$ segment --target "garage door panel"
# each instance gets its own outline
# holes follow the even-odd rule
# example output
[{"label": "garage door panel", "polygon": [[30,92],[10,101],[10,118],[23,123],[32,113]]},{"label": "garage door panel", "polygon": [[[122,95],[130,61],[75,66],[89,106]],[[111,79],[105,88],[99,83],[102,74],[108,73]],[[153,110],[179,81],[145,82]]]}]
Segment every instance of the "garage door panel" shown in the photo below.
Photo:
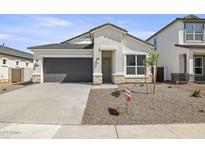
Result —
[{"label": "garage door panel", "polygon": [[92,58],[45,58],[44,61],[44,82],[92,82],[92,72],[93,74],[92,66],[93,68],[92,62]]}]

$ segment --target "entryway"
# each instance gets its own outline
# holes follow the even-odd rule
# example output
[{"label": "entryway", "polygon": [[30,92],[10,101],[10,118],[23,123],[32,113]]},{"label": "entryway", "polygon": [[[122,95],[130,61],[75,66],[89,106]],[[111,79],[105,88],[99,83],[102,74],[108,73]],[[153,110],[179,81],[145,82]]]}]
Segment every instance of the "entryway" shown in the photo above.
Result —
[{"label": "entryway", "polygon": [[112,82],[112,52],[110,51],[103,51],[102,54],[102,69],[103,79],[103,83],[107,83]]}]

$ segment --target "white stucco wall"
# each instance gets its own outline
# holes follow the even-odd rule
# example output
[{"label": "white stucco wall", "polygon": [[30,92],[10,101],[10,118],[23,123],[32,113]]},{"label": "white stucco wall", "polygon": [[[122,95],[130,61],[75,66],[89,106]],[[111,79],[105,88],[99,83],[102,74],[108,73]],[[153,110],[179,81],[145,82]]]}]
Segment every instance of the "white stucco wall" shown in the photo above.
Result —
[{"label": "white stucco wall", "polygon": [[154,37],[147,41],[150,43],[154,44],[154,38],[156,38],[157,42],[157,50],[159,53],[160,54],[159,59],[159,66],[163,66],[164,68],[165,73],[164,74],[164,79],[167,80],[171,80],[171,73],[179,73],[182,69],[183,68],[179,68],[179,54],[187,53],[188,49],[177,47],[176,48],[175,44],[178,44],[181,38],[179,38],[179,31],[181,31],[184,29],[184,25],[182,21],[178,21],[176,22],[164,30]]},{"label": "white stucco wall", "polygon": [[[32,69],[33,67],[33,61],[31,60],[27,60],[23,58],[17,57],[6,55],[0,54],[0,80],[10,80],[9,69],[10,68],[28,68]],[[3,59],[6,59],[6,64],[3,64]],[[17,65],[16,66],[16,61],[19,61],[19,64]],[[28,61],[28,66],[26,66],[26,64]]]},{"label": "white stucco wall", "polygon": [[[164,77],[165,80],[170,80],[171,78],[171,73],[184,73],[184,61],[183,54],[186,54],[188,58],[189,57],[191,53],[192,57],[186,60],[188,61],[186,65],[188,74],[189,73],[193,73],[193,53],[197,55],[199,53],[204,54],[204,48],[203,50],[199,49],[191,49],[179,47],[176,47],[175,44],[186,45],[204,45],[205,43],[205,42],[189,42],[185,41],[184,34],[184,23],[182,20],[178,20],[163,30],[155,36],[149,40],[147,41],[150,43],[154,44],[154,40],[156,37],[157,43],[157,49],[160,55],[159,61],[159,65],[164,67],[165,70]],[[204,34],[204,38],[205,40],[205,36]]]},{"label": "white stucco wall", "polygon": [[[123,72],[122,67],[123,69],[123,60],[122,49],[122,45],[123,33],[116,30],[108,27],[109,28],[104,28],[98,31],[93,34],[94,40],[94,50],[93,67],[94,75],[102,75],[102,62],[101,51],[102,53],[101,49],[106,50],[107,47],[108,52],[109,50],[114,53],[112,54],[113,58],[113,72],[111,73],[116,74],[122,74]],[[96,61],[98,57],[99,61],[97,64]]]},{"label": "white stucco wall", "polygon": [[37,50],[32,50],[33,52],[34,66],[33,71],[33,75],[40,75],[41,77],[41,82],[43,82],[43,58],[73,58],[78,57],[78,58],[82,57],[87,58],[92,58],[93,56],[93,50],[91,49],[83,49],[85,50],[77,49],[71,49],[73,50],[67,49],[57,49],[59,50],[51,49],[35,49]]},{"label": "white stucco wall", "polygon": [[[110,27],[106,27],[98,31],[93,34],[94,40],[94,51],[93,66],[94,74],[98,75],[102,75],[101,72],[101,68],[102,63],[101,58],[102,60],[101,53],[101,48],[106,49],[111,51],[113,48],[113,55],[112,53],[113,59],[113,75],[125,75],[125,62],[124,58],[126,54],[133,54],[137,55],[144,54],[148,54],[152,49],[152,47],[128,36],[124,33],[118,30],[114,29]],[[96,60],[98,58],[99,58],[99,62],[97,65]]]}]

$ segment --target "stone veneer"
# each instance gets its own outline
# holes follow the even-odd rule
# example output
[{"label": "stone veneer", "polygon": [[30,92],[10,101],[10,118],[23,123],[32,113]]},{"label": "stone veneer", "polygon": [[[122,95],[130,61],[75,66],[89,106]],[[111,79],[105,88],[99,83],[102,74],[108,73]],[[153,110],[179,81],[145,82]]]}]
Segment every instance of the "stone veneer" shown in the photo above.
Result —
[{"label": "stone veneer", "polygon": [[102,75],[93,75],[93,84],[102,84]]},{"label": "stone veneer", "polygon": [[32,82],[36,83],[40,83],[41,82],[41,78],[40,75],[33,75],[32,78]]},{"label": "stone veneer", "polygon": [[[114,75],[116,76],[112,76],[112,82],[115,84],[130,83],[138,83],[145,82],[145,79],[143,78],[126,78],[122,75]],[[150,81],[149,77],[148,80],[149,81]]]}]

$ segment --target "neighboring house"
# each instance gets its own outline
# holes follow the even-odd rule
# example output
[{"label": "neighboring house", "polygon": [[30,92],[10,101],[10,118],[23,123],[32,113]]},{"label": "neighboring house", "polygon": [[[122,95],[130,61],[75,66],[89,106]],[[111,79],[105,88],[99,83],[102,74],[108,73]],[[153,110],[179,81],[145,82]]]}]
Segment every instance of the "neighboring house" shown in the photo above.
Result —
[{"label": "neighboring house", "polygon": [[164,67],[164,80],[187,80],[191,81],[196,80],[205,80],[205,23],[205,19],[203,19],[193,15],[189,15],[183,18],[178,18],[173,21],[156,33],[146,40],[148,42],[155,45],[160,55],[159,60],[159,66]]},{"label": "neighboring house", "polygon": [[33,58],[32,54],[27,53],[11,48],[7,47],[3,45],[0,45],[0,82],[22,82],[31,80],[32,76],[33,68]]},{"label": "neighboring house", "polygon": [[144,41],[129,34],[127,30],[121,28],[115,25],[108,23],[94,28],[89,31],[85,33],[60,43],[37,46],[27,48],[34,52],[34,66],[33,81],[38,82],[92,82],[95,84],[100,84],[106,82],[120,83],[137,82],[144,80],[144,74],[143,61],[150,51],[154,49],[154,46]]}]

